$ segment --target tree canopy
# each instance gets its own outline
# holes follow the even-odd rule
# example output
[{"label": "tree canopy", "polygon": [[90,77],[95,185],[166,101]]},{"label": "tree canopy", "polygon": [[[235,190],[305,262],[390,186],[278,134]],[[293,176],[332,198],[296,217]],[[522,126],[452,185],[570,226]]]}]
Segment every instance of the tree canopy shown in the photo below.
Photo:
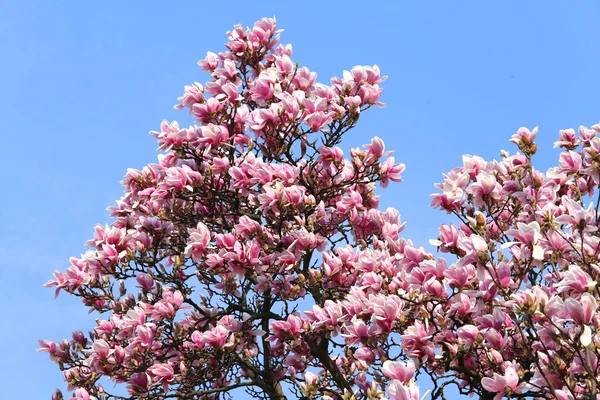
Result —
[{"label": "tree canopy", "polygon": [[[345,134],[356,126],[362,113],[380,104],[382,76],[377,66],[355,66],[327,84],[317,82],[315,73],[292,60],[292,45],[281,45],[275,19],[264,18],[252,27],[234,26],[223,53],[208,53],[198,65],[212,76],[208,83],[187,85],[175,108],[187,110],[198,124],[185,128],[174,122],[163,121],[155,135],[159,145],[158,162],[139,170],[129,169],[122,182],[126,193],[109,212],[115,221],[109,226],[96,226],[86,254],[72,258],[66,271],[57,271],[46,286],[81,298],[83,304],[102,317],[88,334],[74,332],[71,340],[40,341],[41,347],[58,365],[75,399],[225,399],[242,389],[257,399],[419,399],[421,394],[414,376],[429,375],[433,383],[430,397],[444,399],[446,387],[485,399],[515,398],[582,399],[596,395],[599,375],[600,319],[597,311],[600,241],[597,187],[600,183],[600,127],[561,130],[556,146],[562,149],[558,165],[543,173],[533,167],[537,129],[520,128],[510,139],[519,149],[515,155],[502,150],[500,162],[464,155],[463,165],[445,174],[431,205],[453,216],[432,242],[448,259],[433,255],[400,235],[404,226],[396,209],[380,210],[376,187],[399,181],[405,165],[396,162],[379,137],[346,155],[340,146]],[[105,377],[126,388],[127,394],[113,393],[101,383]]]}]

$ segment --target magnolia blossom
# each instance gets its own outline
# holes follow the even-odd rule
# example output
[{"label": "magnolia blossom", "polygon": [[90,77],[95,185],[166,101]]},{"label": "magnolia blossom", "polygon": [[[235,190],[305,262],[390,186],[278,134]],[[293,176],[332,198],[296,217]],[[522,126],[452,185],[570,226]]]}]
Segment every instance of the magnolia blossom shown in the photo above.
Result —
[{"label": "magnolia blossom", "polygon": [[413,379],[415,371],[415,365],[413,361],[410,361],[406,364],[398,362],[388,360],[383,363],[382,371],[386,377],[405,383],[409,382]]}]

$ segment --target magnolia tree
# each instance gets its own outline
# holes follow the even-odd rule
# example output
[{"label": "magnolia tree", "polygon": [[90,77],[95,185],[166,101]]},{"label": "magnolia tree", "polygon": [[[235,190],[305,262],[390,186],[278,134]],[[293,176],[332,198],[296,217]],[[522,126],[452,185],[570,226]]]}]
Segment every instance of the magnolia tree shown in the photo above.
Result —
[{"label": "magnolia tree", "polygon": [[[242,389],[256,399],[420,399],[414,375],[429,375],[433,383],[429,397],[445,399],[445,388],[486,399],[515,398],[573,399],[594,398],[599,389],[600,316],[597,311],[600,269],[599,203],[593,190],[600,184],[600,126],[561,131],[556,145],[563,148],[558,166],[542,174],[532,166],[537,130],[520,129],[511,139],[521,151],[514,156],[502,151],[502,161],[486,161],[476,156],[464,156],[462,166],[446,174],[431,205],[453,215],[454,224],[442,225],[434,245],[452,261],[437,258],[399,236],[403,227],[396,209],[379,210],[375,188],[398,180],[405,166],[395,163],[379,138],[345,156],[339,144],[364,111],[379,104],[381,78],[378,67],[356,66],[327,85],[316,82],[316,74],[292,61],[292,46],[279,45],[275,19],[262,19],[250,30],[238,25],[229,33],[226,53],[208,53],[199,66],[212,75],[209,83],[188,85],[176,108],[187,109],[199,125],[184,128],[165,120],[154,134],[159,144],[158,163],[127,172],[123,182],[126,194],[110,211],[114,221],[110,226],[96,226],[89,250],[45,285],[81,298],[85,305],[102,316],[89,334],[74,332],[71,340],[40,341],[42,349],[58,364],[75,399],[216,399],[233,397]],[[114,382],[117,388],[101,386],[104,377]],[[58,390],[53,399],[64,398]]]}]

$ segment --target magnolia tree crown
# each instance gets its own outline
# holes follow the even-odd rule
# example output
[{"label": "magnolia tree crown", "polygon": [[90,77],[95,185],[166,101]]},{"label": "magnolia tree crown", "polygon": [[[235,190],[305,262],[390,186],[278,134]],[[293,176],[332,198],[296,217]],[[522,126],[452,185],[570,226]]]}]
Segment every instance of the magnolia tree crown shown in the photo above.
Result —
[{"label": "magnolia tree crown", "polygon": [[[437,258],[399,236],[404,226],[396,209],[379,210],[375,188],[399,180],[405,165],[396,163],[378,137],[346,156],[338,145],[364,112],[380,103],[382,77],[377,66],[356,66],[327,85],[316,82],[316,74],[292,61],[292,45],[281,45],[275,19],[263,19],[248,30],[239,25],[228,33],[227,52],[209,53],[198,65],[212,76],[208,83],[187,85],[175,108],[188,110],[198,124],[184,129],[176,122],[163,121],[155,135],[159,145],[158,163],[126,171],[124,197],[109,209],[115,221],[109,226],[96,226],[86,254],[72,258],[66,271],[57,271],[46,286],[80,297],[85,305],[102,316],[88,335],[75,331],[71,340],[39,342],[58,365],[75,399],[227,399],[242,390],[259,399],[420,399],[415,374],[427,374],[433,379],[432,398],[443,398],[446,387],[485,399],[534,397],[560,400],[590,398],[598,389],[599,316],[597,312],[600,242],[597,188],[600,183],[600,126],[562,131],[556,145],[564,149],[558,166],[542,174],[532,166],[537,130],[520,129],[511,139],[521,151],[514,156],[502,151],[502,161],[487,161],[475,156],[463,156],[463,166],[446,174],[431,205],[454,215],[455,224],[442,225],[434,245],[453,260]],[[102,386],[102,377],[115,382],[117,389]]]}]

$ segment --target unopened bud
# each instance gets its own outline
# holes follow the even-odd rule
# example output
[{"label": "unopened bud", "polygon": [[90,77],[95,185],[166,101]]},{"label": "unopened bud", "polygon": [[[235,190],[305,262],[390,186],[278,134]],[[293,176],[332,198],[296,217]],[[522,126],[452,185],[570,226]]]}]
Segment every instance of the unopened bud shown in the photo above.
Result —
[{"label": "unopened bud", "polygon": [[533,143],[529,146],[529,150],[528,155],[534,155],[537,151],[537,145],[534,143]]},{"label": "unopened bud", "polygon": [[484,214],[478,211],[475,215],[476,222],[476,226],[479,228],[480,228],[484,227],[486,223],[486,219]]},{"label": "unopened bud", "polygon": [[303,284],[306,283],[306,278],[304,274],[302,273],[298,275],[298,277],[299,281]]}]

